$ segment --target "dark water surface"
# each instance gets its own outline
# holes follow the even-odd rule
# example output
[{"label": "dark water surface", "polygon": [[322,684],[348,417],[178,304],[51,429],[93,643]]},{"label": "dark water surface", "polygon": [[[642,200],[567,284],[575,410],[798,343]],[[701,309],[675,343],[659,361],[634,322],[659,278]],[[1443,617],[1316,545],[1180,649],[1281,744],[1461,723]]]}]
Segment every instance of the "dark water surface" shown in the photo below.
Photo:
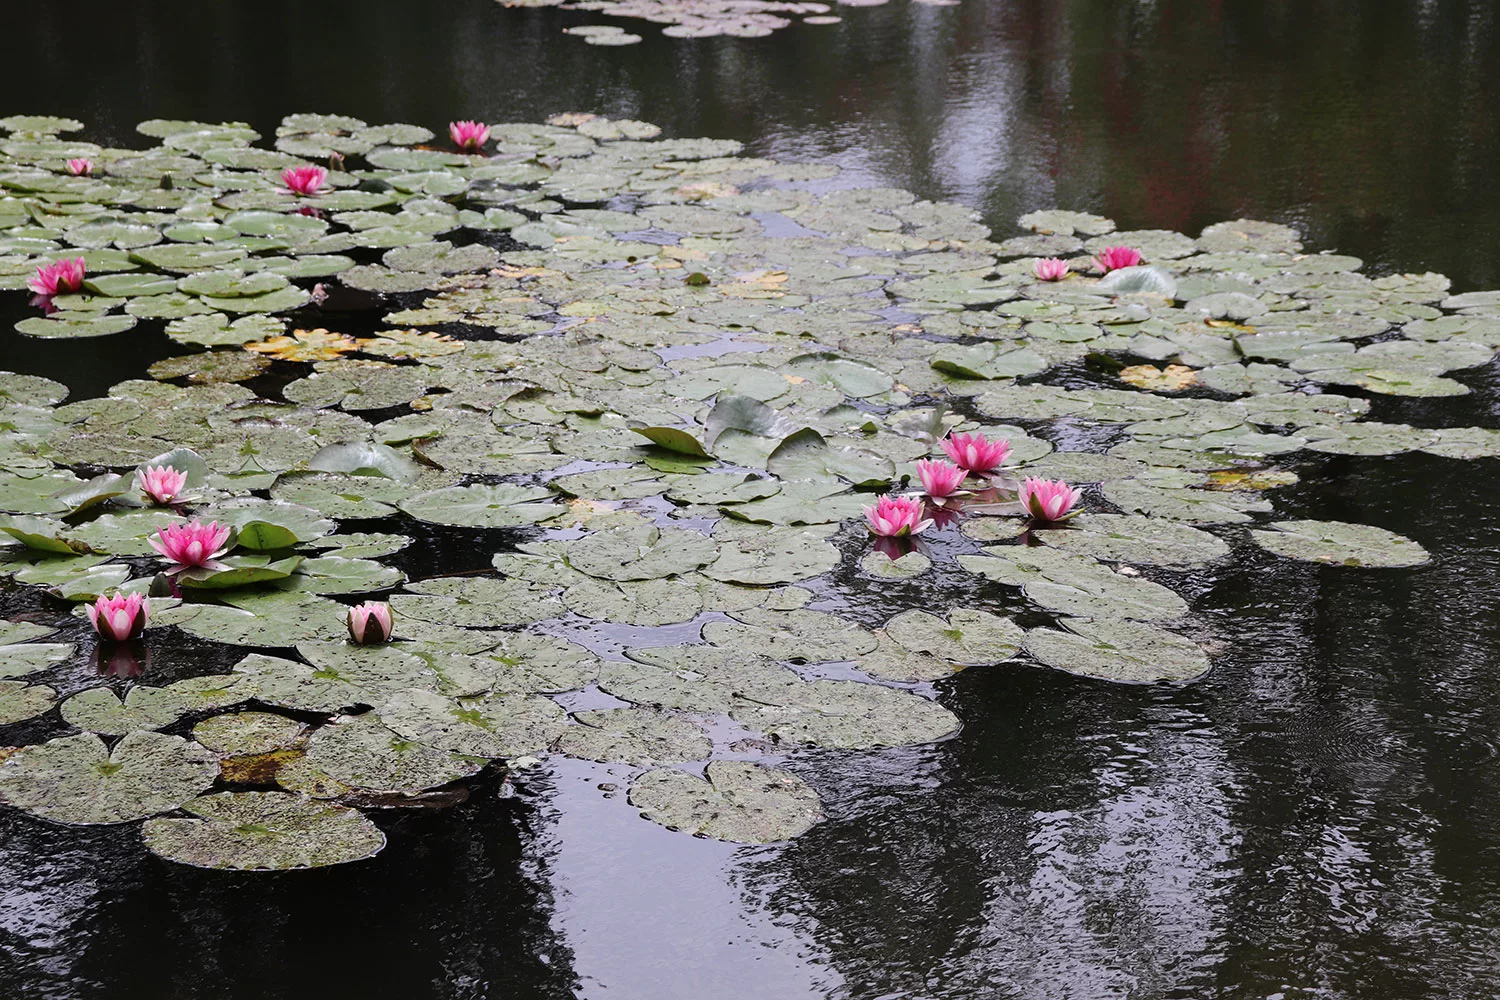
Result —
[{"label": "dark water surface", "polygon": [[[82,830],[0,812],[0,997],[105,1000],[586,997],[631,1000],[1250,998],[1480,998],[1500,993],[1500,512],[1493,463],[1408,456],[1306,461],[1303,485],[1276,494],[1279,514],[1371,523],[1407,534],[1432,551],[1433,564],[1415,571],[1343,571],[1250,556],[1181,585],[1215,647],[1216,670],[1187,688],[1121,688],[1018,665],[967,671],[938,688],[966,728],[943,744],[871,753],[806,752],[787,761],[821,793],[831,818],[787,846],[746,848],[687,838],[638,819],[623,798],[627,770],[552,760],[451,810],[380,817],[392,843],[377,859],[335,870],[239,876],[185,869],[144,854],[136,826]],[[488,0],[216,3],[52,4],[8,23],[0,111],[79,116],[93,141],[129,145],[134,123],[150,116],[246,120],[268,135],[286,112],[324,111],[438,127],[453,117],[527,121],[581,109],[659,122],[668,135],[742,138],[756,155],[838,161],[852,178],[971,204],[1002,234],[1021,212],[1054,205],[1109,214],[1124,227],[1182,229],[1245,215],[1296,224],[1309,247],[1361,255],[1375,272],[1441,270],[1461,289],[1500,287],[1500,27],[1486,2],[965,0],[957,7],[845,8],[836,27],[793,27],[764,40],[669,40],[647,25],[641,46],[595,49],[558,32],[593,15],[504,9]],[[138,358],[108,343],[7,339],[2,367],[62,377],[84,396],[139,373]],[[1476,394],[1453,401],[1377,402],[1374,419],[1497,426],[1494,367],[1464,373]]]}]

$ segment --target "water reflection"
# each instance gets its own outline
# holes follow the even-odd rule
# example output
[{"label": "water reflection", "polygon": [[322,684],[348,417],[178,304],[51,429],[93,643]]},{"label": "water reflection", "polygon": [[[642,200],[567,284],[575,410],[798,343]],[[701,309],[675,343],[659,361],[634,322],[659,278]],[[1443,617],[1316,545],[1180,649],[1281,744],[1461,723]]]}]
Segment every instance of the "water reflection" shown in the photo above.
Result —
[{"label": "water reflection", "polygon": [[0,979],[7,997],[108,997],[112,1000],[157,1000],[162,997],[226,1000],[313,996],[427,997],[457,1000],[491,997],[566,998],[575,996],[569,949],[551,928],[546,850],[530,850],[529,811],[488,791],[454,810],[383,817],[391,845],[372,863],[307,872],[243,874],[207,872],[161,862],[140,850],[137,827],[61,828],[8,811],[0,819]]}]

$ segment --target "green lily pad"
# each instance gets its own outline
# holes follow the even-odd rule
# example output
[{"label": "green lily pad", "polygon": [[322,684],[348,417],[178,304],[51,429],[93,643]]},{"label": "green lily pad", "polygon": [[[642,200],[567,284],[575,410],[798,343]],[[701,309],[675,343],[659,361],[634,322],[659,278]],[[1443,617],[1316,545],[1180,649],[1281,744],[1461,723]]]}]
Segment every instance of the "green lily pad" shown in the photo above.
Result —
[{"label": "green lily pad", "polygon": [[355,809],[277,792],[222,792],[187,801],[182,808],[196,818],[156,818],[143,825],[142,836],[149,851],[169,861],[201,868],[228,870],[276,871],[330,866],[374,857],[386,844],[384,833]]},{"label": "green lily pad", "polygon": [[1057,527],[1045,527],[1036,531],[1035,537],[1056,548],[1105,560],[1141,564],[1171,566],[1200,566],[1229,555],[1229,545],[1209,533],[1186,525],[1144,516],[1085,513]]},{"label": "green lily pad", "polygon": [[27,685],[25,681],[0,680],[0,725],[5,725],[33,718],[49,710],[56,701],[56,690],[45,685]]},{"label": "green lily pad", "polygon": [[399,504],[402,510],[419,520],[455,526],[492,528],[525,526],[557,516],[561,511],[555,504],[535,502],[550,497],[549,491],[539,488],[501,484],[496,486],[476,485],[446,488],[418,494]]},{"label": "green lily pad", "polygon": [[193,737],[199,744],[224,756],[266,753],[291,746],[297,742],[305,728],[302,723],[288,717],[271,713],[248,711],[213,716],[198,723],[193,727]]},{"label": "green lily pad", "polygon": [[794,528],[777,528],[735,538],[727,538],[720,542],[718,559],[703,569],[704,575],[721,581],[760,586],[799,582],[819,575],[838,565],[841,557],[839,550],[818,533]]},{"label": "green lily pad", "polygon": [[961,665],[981,665],[997,663],[1012,657],[1020,647],[1025,632],[1009,620],[983,611],[971,609],[953,609],[946,619],[925,611],[911,610],[895,616],[885,625],[885,633],[907,650],[924,653]]},{"label": "green lily pad", "polygon": [[1029,632],[1025,642],[1026,650],[1047,666],[1083,676],[1102,680],[1138,683],[1175,682],[1190,680],[1207,672],[1210,664],[1205,654],[1196,644],[1176,634],[1147,624],[1131,622],[1069,620],[1064,623],[1069,631],[1038,629]]},{"label": "green lily pad", "polygon": [[71,656],[76,648],[72,643],[13,643],[0,646],[0,678],[18,677],[44,669]]},{"label": "green lily pad", "polygon": [[1378,527],[1333,521],[1296,520],[1271,522],[1272,530],[1251,532],[1252,539],[1263,548],[1278,555],[1297,560],[1364,568],[1397,568],[1421,565],[1429,561],[1430,557],[1424,548],[1410,539]]},{"label": "green lily pad", "polygon": [[956,716],[941,705],[908,691],[853,681],[817,681],[791,686],[780,693],[777,705],[742,699],[731,708],[730,715],[736,722],[786,743],[804,743],[832,749],[867,749],[918,744],[938,740],[957,732],[960,724]]},{"label": "green lily pad", "polygon": [[895,473],[894,465],[890,460],[871,452],[850,448],[832,446],[820,433],[810,428],[805,428],[782,440],[768,456],[766,468],[774,475],[784,480],[829,479],[840,480],[860,488],[876,488],[890,483]]},{"label": "green lily pad", "polygon": [[426,746],[404,738],[383,724],[374,712],[361,715],[340,717],[315,732],[309,742],[306,757],[307,763],[345,785],[363,790],[407,794],[415,794],[473,776],[483,769],[485,761]]},{"label": "green lily pad", "polygon": [[82,733],[29,747],[0,764],[0,793],[7,802],[35,815],[59,823],[86,825],[125,823],[175,809],[212,784],[218,774],[217,760],[205,749],[187,740],[154,732],[140,731],[128,734],[111,750],[93,733]]},{"label": "green lily pad", "polygon": [[402,736],[428,746],[470,756],[490,758],[509,758],[541,752],[561,733],[566,724],[566,714],[557,704],[546,698],[533,695],[505,695],[455,699],[420,690],[409,690],[393,698],[378,709],[382,721]]},{"label": "green lily pad", "polygon": [[701,645],[631,648],[625,651],[631,663],[607,662],[600,667],[599,685],[610,694],[634,703],[684,711],[727,713],[740,697],[771,703],[781,700],[783,691],[800,683],[799,675],[754,651]]},{"label": "green lily pad", "polygon": [[438,577],[407,585],[414,593],[392,595],[391,603],[398,617],[408,616],[419,620],[463,627],[476,628],[529,623],[563,615],[563,604],[549,594],[550,588],[514,579],[501,580],[473,577]]},{"label": "green lily pad", "polygon": [[712,621],[704,625],[703,638],[712,644],[725,647],[754,649],[759,654],[775,659],[814,662],[850,660],[874,650],[878,644],[876,638],[862,627],[826,612],[806,610],[778,611],[753,608],[734,612],[732,622]]},{"label": "green lily pad", "polygon": [[419,478],[421,470],[417,464],[390,446],[360,442],[325,446],[308,461],[308,468],[317,471],[348,474],[365,477],[382,477],[399,482],[412,482]]},{"label": "green lily pad", "polygon": [[825,818],[816,793],[804,781],[789,772],[740,761],[716,761],[709,763],[703,779],[672,768],[660,768],[639,776],[631,785],[629,800],[646,818],[670,829],[729,842],[757,844],[788,840],[803,833]]},{"label": "green lily pad", "polygon": [[621,708],[579,712],[574,719],[580,724],[566,729],[554,744],[554,749],[568,756],[602,762],[617,762],[640,766],[651,766],[666,762],[702,760],[712,751],[712,743],[701,727],[678,715],[648,708]]},{"label": "green lily pad", "polygon": [[566,546],[566,558],[572,568],[597,578],[619,581],[648,580],[686,573],[712,563],[719,552],[713,541],[697,532],[681,529],[659,529],[653,526],[611,528],[585,536]]}]

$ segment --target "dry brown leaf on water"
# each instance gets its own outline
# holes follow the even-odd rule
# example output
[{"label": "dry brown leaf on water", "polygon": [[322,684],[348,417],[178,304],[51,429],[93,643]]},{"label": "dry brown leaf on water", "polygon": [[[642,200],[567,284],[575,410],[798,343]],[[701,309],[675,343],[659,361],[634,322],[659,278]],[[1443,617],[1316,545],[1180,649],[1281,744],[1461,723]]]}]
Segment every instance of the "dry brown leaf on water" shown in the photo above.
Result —
[{"label": "dry brown leaf on water", "polygon": [[295,330],[289,335],[280,335],[266,340],[245,345],[246,349],[282,360],[303,361],[333,360],[358,349],[359,345],[354,338],[322,328],[308,330]]},{"label": "dry brown leaf on water", "polygon": [[693,201],[707,200],[712,198],[738,195],[741,191],[735,185],[714,181],[701,181],[684,185],[674,190],[673,194],[686,200]]},{"label": "dry brown leaf on water", "polygon": [[1148,364],[1125,367],[1119,373],[1119,377],[1127,383],[1143,389],[1158,391],[1180,391],[1198,385],[1196,370],[1182,365],[1168,365],[1164,370]]},{"label": "dry brown leaf on water", "polygon": [[1209,473],[1209,482],[1205,484],[1208,489],[1231,491],[1266,490],[1291,485],[1299,481],[1299,477],[1294,473],[1273,469],[1265,470],[1222,470]]},{"label": "dry brown leaf on water", "polygon": [[594,113],[578,112],[567,112],[554,115],[546,119],[546,124],[556,127],[574,127],[595,119],[600,116]]}]

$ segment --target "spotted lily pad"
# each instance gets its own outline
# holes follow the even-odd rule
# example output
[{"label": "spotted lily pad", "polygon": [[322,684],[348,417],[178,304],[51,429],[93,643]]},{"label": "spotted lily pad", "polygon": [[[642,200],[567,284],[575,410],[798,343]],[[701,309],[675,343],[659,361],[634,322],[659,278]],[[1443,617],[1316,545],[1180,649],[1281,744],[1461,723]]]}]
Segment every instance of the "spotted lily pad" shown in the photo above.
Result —
[{"label": "spotted lily pad", "polygon": [[641,707],[579,712],[574,719],[580,724],[566,729],[554,744],[554,749],[569,756],[602,762],[619,762],[639,766],[647,766],[672,761],[686,761],[706,758],[713,746],[701,727],[679,715]]},{"label": "spotted lily pad", "polygon": [[505,695],[454,700],[427,691],[411,690],[396,696],[379,709],[380,717],[385,724],[404,737],[434,748],[477,757],[508,758],[541,752],[560,734],[566,723],[566,715],[558,705],[546,698],[532,695]]},{"label": "spotted lily pad", "polygon": [[1025,649],[1047,666],[1095,679],[1123,682],[1144,683],[1191,680],[1209,670],[1209,661],[1201,649],[1188,639],[1152,625],[1132,622],[1067,620],[1067,631],[1036,629],[1027,634]]},{"label": "spotted lily pad", "polygon": [[653,526],[612,528],[588,535],[569,544],[565,553],[569,565],[579,571],[598,578],[618,581],[647,580],[686,573],[712,563],[718,556],[718,549],[712,540],[697,532],[681,529],[659,529]]},{"label": "spotted lily pad", "polygon": [[853,681],[815,681],[789,687],[780,692],[775,705],[740,698],[729,713],[738,723],[788,743],[805,743],[828,748],[855,749],[910,745],[938,740],[957,732],[960,721],[942,705],[908,691]]},{"label": "spotted lily pad", "polygon": [[385,847],[385,836],[376,826],[354,809],[278,792],[222,792],[187,801],[182,808],[196,818],[157,818],[145,824],[141,833],[148,849],[163,859],[200,868],[263,871],[320,867],[367,859]]},{"label": "spotted lily pad", "polygon": [[997,663],[1010,658],[1019,649],[1024,636],[1024,631],[1009,620],[984,611],[972,609],[953,609],[945,619],[925,611],[911,610],[895,616],[885,625],[885,633],[907,650],[924,653],[961,665],[979,665]]},{"label": "spotted lily pad", "polygon": [[475,775],[483,768],[485,761],[437,749],[406,739],[384,725],[374,712],[361,715],[341,717],[316,731],[310,740],[306,756],[307,763],[347,786],[366,790],[414,794]]},{"label": "spotted lily pad", "polygon": [[213,716],[198,723],[193,729],[193,737],[200,744],[223,755],[237,755],[265,753],[290,746],[297,741],[304,729],[303,724],[294,719],[271,713],[250,711]]},{"label": "spotted lily pad", "polygon": [[817,794],[804,782],[790,772],[741,761],[716,761],[709,763],[703,779],[669,767],[646,772],[631,784],[630,801],[645,818],[671,829],[720,840],[741,843],[770,843],[790,839],[805,832],[824,818]]},{"label": "spotted lily pad", "polygon": [[553,504],[535,502],[550,497],[550,492],[544,489],[502,484],[497,486],[476,485],[446,488],[419,494],[401,503],[401,509],[420,520],[462,527],[515,527],[533,524],[558,515],[560,510]]},{"label": "spotted lily pad", "polygon": [[27,685],[24,681],[0,680],[0,725],[5,725],[33,718],[49,710],[55,702],[58,693],[47,685]]},{"label": "spotted lily pad", "polygon": [[1049,527],[1036,531],[1036,537],[1053,547],[1106,560],[1130,563],[1171,566],[1191,566],[1202,565],[1228,555],[1229,546],[1212,534],[1186,525],[1144,516],[1099,514],[1086,513],[1055,528]]},{"label": "spotted lily pad", "polygon": [[138,731],[126,735],[111,751],[98,736],[88,732],[29,747],[0,764],[0,793],[9,803],[45,819],[68,824],[87,825],[125,823],[174,809],[211,785],[219,772],[216,758],[205,749],[187,740],[153,732]]}]

